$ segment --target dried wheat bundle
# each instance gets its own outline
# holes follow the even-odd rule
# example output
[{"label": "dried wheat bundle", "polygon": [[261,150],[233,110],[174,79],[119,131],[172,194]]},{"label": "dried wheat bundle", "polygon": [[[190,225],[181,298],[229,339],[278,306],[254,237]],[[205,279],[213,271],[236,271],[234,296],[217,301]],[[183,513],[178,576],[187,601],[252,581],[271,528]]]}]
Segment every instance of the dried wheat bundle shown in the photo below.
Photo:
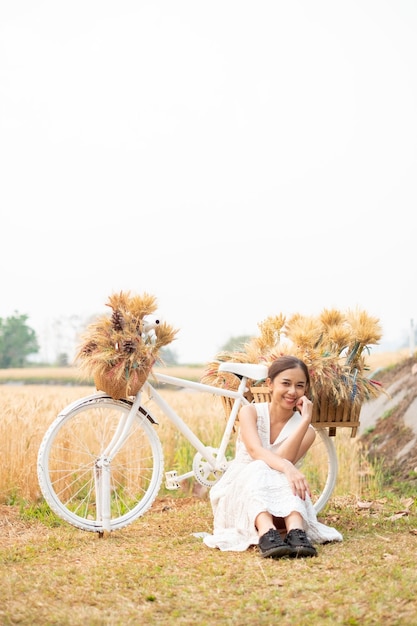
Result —
[{"label": "dried wheat bundle", "polygon": [[206,365],[201,381],[205,384],[212,385],[221,388],[233,390],[237,390],[239,383],[238,378],[233,374],[226,372],[219,372],[218,368],[221,362],[239,362],[244,363],[249,362],[246,352],[235,352],[221,351],[216,356],[216,360],[211,362]]},{"label": "dried wheat bundle", "polygon": [[[381,385],[367,377],[368,369],[363,351],[369,351],[369,346],[378,343],[382,335],[381,327],[378,319],[359,309],[342,312],[336,309],[324,309],[319,316],[307,316],[297,313],[288,318],[281,314],[277,316],[268,318],[259,324],[260,335],[252,339],[243,346],[243,350],[236,353],[220,353],[206,371],[204,379],[216,386],[237,388],[237,380],[233,382],[217,372],[219,363],[225,360],[269,364],[278,357],[284,355],[294,355],[304,361],[309,368],[311,380],[311,392],[313,399],[319,403],[324,398],[335,406],[347,403],[360,405],[364,400],[377,396],[381,391]],[[249,381],[253,386],[256,381]]]},{"label": "dried wheat bundle", "polygon": [[286,320],[285,315],[279,314],[281,315],[268,317],[257,325],[260,331],[260,336],[254,338],[250,343],[254,347],[258,347],[259,351],[262,353],[280,343],[282,333]]},{"label": "dried wheat bundle", "polygon": [[100,316],[89,326],[81,338],[76,357],[81,373],[88,378],[93,378],[97,388],[116,398],[126,397],[137,393],[145,381],[154,363],[160,359],[160,349],[174,340],[178,331],[164,322],[159,324],[149,333],[144,327],[144,319],[155,312],[157,308],[156,298],[150,294],[132,295],[128,292],[121,292],[110,296],[106,305],[112,309],[111,315]]}]

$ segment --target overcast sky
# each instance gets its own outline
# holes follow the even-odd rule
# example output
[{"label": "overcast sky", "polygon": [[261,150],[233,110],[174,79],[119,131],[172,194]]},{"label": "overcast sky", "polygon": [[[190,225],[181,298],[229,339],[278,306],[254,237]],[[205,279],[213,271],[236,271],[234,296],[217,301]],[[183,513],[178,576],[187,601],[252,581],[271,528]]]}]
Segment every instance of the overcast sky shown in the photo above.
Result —
[{"label": "overcast sky", "polygon": [[254,335],[264,317],[280,313],[318,314],[323,308],[362,308],[381,319],[385,343],[404,339],[417,312],[416,208],[417,204],[417,2],[413,0],[194,0],[110,1],[0,0],[0,126],[1,288],[0,317],[26,313],[46,355],[51,348],[56,319],[73,315],[83,318],[104,312],[108,294],[122,290],[155,294],[163,319],[181,329],[173,348],[182,362],[207,362],[231,336]]}]

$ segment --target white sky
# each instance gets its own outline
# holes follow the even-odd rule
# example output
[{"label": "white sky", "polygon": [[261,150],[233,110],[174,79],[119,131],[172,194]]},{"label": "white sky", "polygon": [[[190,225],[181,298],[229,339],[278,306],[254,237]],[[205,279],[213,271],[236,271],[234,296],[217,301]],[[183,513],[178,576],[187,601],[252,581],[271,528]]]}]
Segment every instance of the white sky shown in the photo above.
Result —
[{"label": "white sky", "polygon": [[52,0],[0,0],[0,129],[1,285],[0,317],[26,313],[41,342],[51,341],[55,320],[61,316],[102,314],[107,297],[114,291],[150,292],[158,298],[160,315],[181,330],[172,347],[182,362],[207,362],[230,337],[257,333],[257,324],[267,316],[282,313],[318,314],[323,308],[363,308],[382,321],[385,343],[406,338],[411,318],[417,317],[415,228],[417,144],[417,7],[415,0],[187,0],[87,0],[67,2]]}]

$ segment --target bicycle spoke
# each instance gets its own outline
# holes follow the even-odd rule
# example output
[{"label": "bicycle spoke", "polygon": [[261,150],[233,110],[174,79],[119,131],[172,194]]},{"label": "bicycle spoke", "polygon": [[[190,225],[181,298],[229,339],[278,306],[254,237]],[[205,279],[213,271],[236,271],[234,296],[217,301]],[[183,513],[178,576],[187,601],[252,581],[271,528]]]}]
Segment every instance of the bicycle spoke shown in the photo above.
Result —
[{"label": "bicycle spoke", "polygon": [[[162,451],[159,440],[149,422],[140,413],[134,416],[133,424],[113,459],[103,456],[116,431],[119,423],[130,409],[129,404],[104,397],[91,403],[80,401],[79,406],[70,405],[68,412],[63,411],[46,434],[40,449],[38,469],[40,482],[46,500],[57,513],[72,524],[87,530],[101,530],[101,513],[106,518],[110,513],[110,529],[124,526],[147,510],[156,496],[162,479]],[[106,507],[106,511],[102,510],[105,502],[109,503]]]}]

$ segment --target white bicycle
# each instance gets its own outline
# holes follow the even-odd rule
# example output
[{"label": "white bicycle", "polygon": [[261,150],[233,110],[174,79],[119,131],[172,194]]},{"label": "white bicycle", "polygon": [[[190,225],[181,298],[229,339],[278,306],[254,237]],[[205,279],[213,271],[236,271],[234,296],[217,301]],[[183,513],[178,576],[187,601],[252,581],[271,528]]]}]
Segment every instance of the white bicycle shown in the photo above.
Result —
[{"label": "white bicycle", "polygon": [[[80,529],[104,534],[124,527],[133,522],[150,508],[160,490],[164,475],[164,454],[157,431],[158,423],[149,405],[155,404],[192,445],[196,452],[189,472],[178,476],[176,470],[165,472],[166,489],[178,489],[183,480],[193,477],[202,485],[209,487],[216,483],[226,470],[230,460],[226,454],[240,406],[249,403],[244,394],[248,389],[248,381],[266,379],[268,369],[263,365],[226,362],[219,365],[219,371],[232,373],[239,378],[239,388],[234,391],[156,372],[151,375],[158,382],[152,384],[149,377],[136,396],[117,400],[104,393],[95,393],[72,403],[60,413],[45,433],[38,452],[38,479],[44,497],[51,509],[62,519]],[[202,442],[177,412],[165,401],[161,387],[165,384],[230,399],[231,408],[218,448]],[[330,498],[336,483],[338,468],[335,446],[326,428],[316,428],[317,436],[313,445],[300,463],[310,485],[316,513],[321,511]],[[149,396],[145,404],[144,393]]]}]

